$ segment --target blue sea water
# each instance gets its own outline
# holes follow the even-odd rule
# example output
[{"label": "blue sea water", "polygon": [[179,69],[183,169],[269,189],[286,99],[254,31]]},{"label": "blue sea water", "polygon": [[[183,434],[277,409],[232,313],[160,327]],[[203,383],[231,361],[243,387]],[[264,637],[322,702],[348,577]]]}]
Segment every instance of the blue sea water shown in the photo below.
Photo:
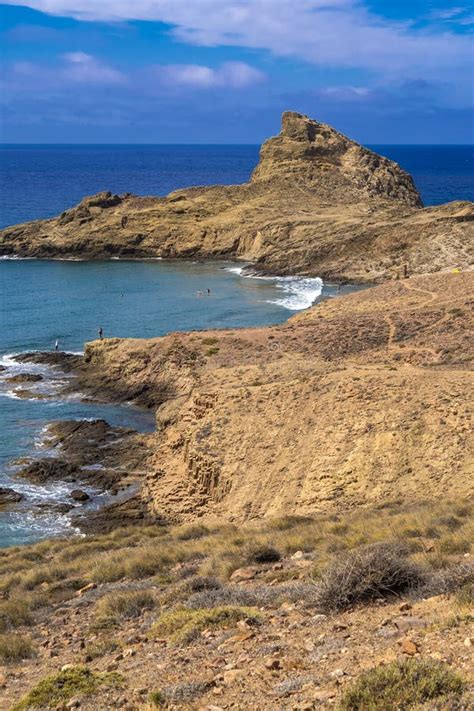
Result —
[{"label": "blue sea water", "polygon": [[[81,403],[79,398],[62,399],[53,396],[59,375],[37,367],[22,365],[24,372],[39,369],[46,379],[33,387],[49,396],[45,400],[19,399],[6,378],[19,370],[10,355],[28,350],[51,349],[57,339],[62,350],[81,351],[85,341],[95,338],[100,325],[108,336],[151,337],[177,330],[249,326],[282,322],[298,309],[308,306],[319,296],[335,296],[335,288],[316,279],[262,279],[243,277],[237,267],[225,263],[143,262],[75,262],[20,260],[0,260],[0,364],[8,368],[0,373],[0,486],[11,486],[22,491],[30,502],[68,501],[69,487],[60,483],[37,488],[18,480],[10,463],[14,458],[41,451],[43,429],[47,422],[57,419],[103,417],[113,424],[127,424],[145,432],[153,428],[153,417],[132,408]],[[5,146],[0,149],[0,226],[57,214],[78,202],[85,195],[108,189],[118,193],[128,191],[140,194],[165,194],[174,189],[190,185],[245,182],[259,158],[257,146]],[[412,173],[426,204],[436,204],[455,199],[474,199],[473,173],[474,147],[378,146],[374,149],[395,160]],[[0,546],[22,543],[70,530],[70,518],[50,513],[36,514],[26,507],[19,511],[0,511]],[[197,292],[210,288],[210,296],[197,297]]]}]

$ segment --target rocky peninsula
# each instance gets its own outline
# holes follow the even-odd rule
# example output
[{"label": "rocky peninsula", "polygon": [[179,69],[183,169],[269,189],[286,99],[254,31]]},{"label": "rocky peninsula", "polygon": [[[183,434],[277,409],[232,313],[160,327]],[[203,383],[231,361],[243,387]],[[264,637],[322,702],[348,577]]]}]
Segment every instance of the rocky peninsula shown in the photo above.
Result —
[{"label": "rocky peninsula", "polygon": [[425,208],[410,176],[394,162],[376,154],[344,136],[331,127],[294,112],[284,112],[280,134],[263,143],[259,162],[248,183],[235,186],[195,187],[174,192],[163,198],[103,193],[83,199],[79,205],[54,218],[6,228],[0,232],[0,256],[91,259],[129,258],[229,258],[249,261],[266,273],[313,275],[329,279],[371,283],[388,280],[408,269],[412,273],[432,272],[454,266],[465,268],[473,261],[472,245],[474,206],[467,202],[454,202],[437,207]]}]

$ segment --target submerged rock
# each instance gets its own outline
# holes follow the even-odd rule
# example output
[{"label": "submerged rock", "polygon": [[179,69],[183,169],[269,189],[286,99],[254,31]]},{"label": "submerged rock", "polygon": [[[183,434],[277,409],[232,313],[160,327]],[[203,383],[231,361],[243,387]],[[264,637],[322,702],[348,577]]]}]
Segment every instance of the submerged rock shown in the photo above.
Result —
[{"label": "submerged rock", "polygon": [[59,458],[44,458],[44,459],[33,461],[21,470],[18,475],[35,483],[44,483],[50,481],[60,480],[67,481],[75,481],[78,471],[78,467],[74,464]]},{"label": "submerged rock", "polygon": [[10,383],[39,382],[43,380],[43,376],[39,374],[29,373],[19,373],[19,374],[6,378],[6,381]]},{"label": "submerged rock", "polygon": [[15,503],[17,503],[25,497],[20,493],[11,488],[5,487],[0,487],[0,505]]}]

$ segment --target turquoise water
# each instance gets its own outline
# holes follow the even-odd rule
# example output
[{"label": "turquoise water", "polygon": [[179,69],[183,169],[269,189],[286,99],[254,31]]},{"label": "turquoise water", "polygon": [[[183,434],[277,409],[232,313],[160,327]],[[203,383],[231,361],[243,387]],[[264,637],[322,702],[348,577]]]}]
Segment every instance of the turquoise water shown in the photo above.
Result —
[{"label": "turquoise water", "polygon": [[[41,430],[52,420],[101,417],[114,425],[128,425],[145,432],[154,428],[154,416],[130,407],[81,403],[79,397],[63,399],[54,396],[55,390],[65,376],[42,366],[14,363],[11,354],[34,350],[52,350],[57,339],[61,350],[82,351],[84,342],[96,338],[98,328],[103,327],[105,336],[138,337],[160,336],[168,331],[261,325],[282,322],[298,309],[308,306],[320,295],[332,295],[336,289],[328,285],[323,288],[320,280],[291,278],[273,279],[244,277],[239,267],[226,263],[197,263],[149,261],[72,262],[68,261],[0,260],[0,363],[8,368],[0,374],[0,486],[11,486],[24,493],[31,504],[49,501],[69,501],[68,494],[72,486],[60,483],[39,487],[15,479],[15,469],[10,466],[11,459],[36,452],[40,456],[44,443]],[[31,507],[23,506],[21,510],[0,513],[0,546],[22,543],[69,531],[71,523],[67,515],[31,513]],[[45,378],[39,383],[22,386],[47,395],[47,400],[19,399],[14,392],[15,386],[4,379],[17,372],[40,372]]]}]

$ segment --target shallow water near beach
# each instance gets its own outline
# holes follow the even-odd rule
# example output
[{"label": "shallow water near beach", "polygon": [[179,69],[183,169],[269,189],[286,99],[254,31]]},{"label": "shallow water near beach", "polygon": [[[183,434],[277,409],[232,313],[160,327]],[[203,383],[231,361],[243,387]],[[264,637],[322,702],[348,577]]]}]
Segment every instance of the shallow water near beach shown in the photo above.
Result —
[{"label": "shallow water near beach", "polygon": [[[15,478],[15,467],[10,464],[13,459],[24,456],[45,456],[44,429],[48,422],[66,419],[103,418],[113,425],[129,426],[141,431],[153,431],[154,416],[130,406],[103,405],[81,402],[80,394],[62,399],[54,394],[67,376],[45,366],[14,362],[12,355],[25,351],[52,350],[57,339],[60,350],[81,352],[85,341],[96,339],[99,326],[103,328],[105,337],[150,337],[162,335],[170,331],[257,326],[282,322],[298,310],[307,307],[319,298],[335,296],[335,285],[324,285],[320,279],[251,277],[242,274],[242,267],[224,262],[206,263],[151,261],[119,261],[97,262],[20,260],[0,260],[0,364],[5,368],[0,373],[0,486],[9,486],[26,495],[21,509],[0,512],[0,546],[19,544],[72,530],[69,516],[52,513],[33,514],[28,505],[49,501],[70,502],[69,493],[74,486],[56,482],[40,488]],[[16,384],[7,379],[21,372],[42,375],[40,382]],[[344,287],[341,293],[346,293],[351,287]],[[45,397],[38,400],[31,394]]]}]

